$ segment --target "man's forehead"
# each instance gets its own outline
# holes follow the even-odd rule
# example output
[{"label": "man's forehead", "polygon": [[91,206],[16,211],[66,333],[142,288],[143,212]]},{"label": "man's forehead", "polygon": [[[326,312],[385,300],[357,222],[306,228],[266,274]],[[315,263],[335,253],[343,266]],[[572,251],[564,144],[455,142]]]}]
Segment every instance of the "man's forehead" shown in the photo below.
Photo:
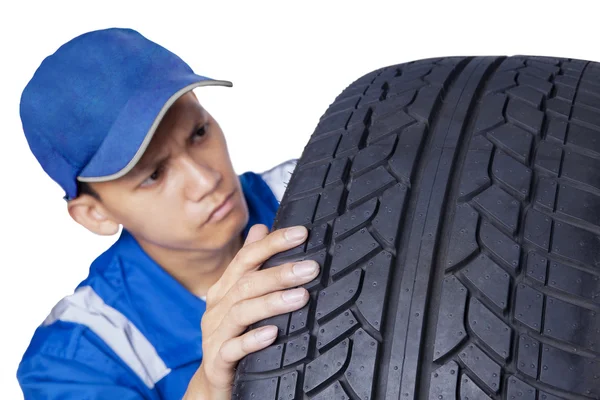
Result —
[{"label": "man's forehead", "polygon": [[201,106],[193,92],[188,92],[175,101],[164,116],[157,128],[155,133],[140,160],[131,172],[134,172],[144,168],[148,163],[152,163],[154,158],[159,157],[164,142],[173,134],[179,133],[186,136],[190,133],[190,129],[203,122],[207,119],[207,114],[203,107]]}]

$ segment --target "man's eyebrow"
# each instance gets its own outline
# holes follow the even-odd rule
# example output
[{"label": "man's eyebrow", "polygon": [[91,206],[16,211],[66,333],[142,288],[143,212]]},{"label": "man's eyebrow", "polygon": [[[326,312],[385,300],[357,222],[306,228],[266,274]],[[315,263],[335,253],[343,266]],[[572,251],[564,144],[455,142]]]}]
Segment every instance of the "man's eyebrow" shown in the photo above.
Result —
[{"label": "man's eyebrow", "polygon": [[134,179],[142,175],[153,171],[158,168],[158,166],[167,162],[171,155],[165,155],[158,157],[153,157],[146,160],[142,160],[131,170],[129,174],[130,178]]}]

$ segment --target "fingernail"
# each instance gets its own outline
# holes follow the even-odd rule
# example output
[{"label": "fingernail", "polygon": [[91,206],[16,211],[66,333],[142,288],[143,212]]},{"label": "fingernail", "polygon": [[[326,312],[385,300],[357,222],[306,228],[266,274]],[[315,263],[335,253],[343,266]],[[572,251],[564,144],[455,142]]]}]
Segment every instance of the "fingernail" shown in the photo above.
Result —
[{"label": "fingernail", "polygon": [[258,341],[261,342],[265,342],[270,340],[274,338],[277,334],[277,327],[272,326],[268,326],[268,327],[261,328],[263,329],[257,331],[255,335]]},{"label": "fingernail", "polygon": [[306,260],[297,263],[293,265],[292,270],[294,274],[299,277],[304,277],[309,276],[314,274],[317,269],[318,265],[315,261],[311,260]]},{"label": "fingernail", "polygon": [[298,289],[294,289],[283,292],[282,295],[283,300],[287,303],[294,303],[300,301],[304,296],[304,294],[305,290],[301,288],[296,288]]},{"label": "fingernail", "polygon": [[286,230],[284,234],[285,238],[289,241],[293,242],[298,241],[305,238],[307,235],[307,230],[304,226],[300,226],[298,227],[294,227]]}]

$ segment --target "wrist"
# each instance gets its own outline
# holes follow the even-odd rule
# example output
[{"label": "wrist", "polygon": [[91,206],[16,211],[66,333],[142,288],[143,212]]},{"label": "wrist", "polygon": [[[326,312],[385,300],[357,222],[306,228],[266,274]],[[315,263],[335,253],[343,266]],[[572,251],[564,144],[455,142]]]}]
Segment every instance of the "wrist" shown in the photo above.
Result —
[{"label": "wrist", "polygon": [[189,383],[186,391],[182,400],[211,400],[215,397],[211,395],[210,386],[207,379],[202,364],[195,373]]}]

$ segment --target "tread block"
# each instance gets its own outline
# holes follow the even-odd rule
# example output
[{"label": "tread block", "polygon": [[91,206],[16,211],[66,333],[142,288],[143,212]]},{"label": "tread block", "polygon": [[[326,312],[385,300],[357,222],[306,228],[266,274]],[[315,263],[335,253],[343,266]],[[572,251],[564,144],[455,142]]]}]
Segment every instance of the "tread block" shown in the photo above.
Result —
[{"label": "tread block", "polygon": [[357,326],[357,320],[352,311],[346,310],[331,320],[320,326],[317,338],[317,347],[320,351],[323,347],[327,347],[331,343],[344,335],[349,331],[353,329]]},{"label": "tread block", "polygon": [[410,91],[415,92],[421,89],[427,85],[427,83],[420,79],[411,78],[408,80],[392,80],[389,85],[387,93],[387,97],[388,99],[393,97],[402,95]]},{"label": "tread block", "polygon": [[547,172],[555,176],[559,174],[560,170],[560,166],[562,157],[562,149],[554,143],[548,142],[541,142],[537,149],[535,160],[535,166],[536,168]]},{"label": "tread block", "polygon": [[390,113],[395,112],[404,108],[410,104],[413,100],[416,94],[415,89],[410,91],[404,92],[395,96],[390,96],[389,91],[385,100],[379,101],[378,103],[372,104],[373,113],[372,114],[372,119],[376,120]]},{"label": "tread block", "polygon": [[[572,124],[571,124],[569,128],[569,134],[567,142],[568,146],[573,146],[587,151],[596,153],[596,155],[600,156],[600,139],[598,136],[598,132],[587,128]],[[600,101],[600,97],[598,100]]]},{"label": "tread block", "polygon": [[377,207],[377,198],[372,198],[372,199],[345,213],[335,219],[333,227],[333,237],[337,240],[347,236],[348,232],[353,232],[359,227],[368,222],[375,215]]},{"label": "tread block", "polygon": [[302,308],[291,313],[290,320],[289,329],[289,333],[292,334],[298,331],[307,327],[307,322],[310,304],[310,302]]},{"label": "tread block", "polygon": [[288,226],[311,224],[312,220],[312,215],[306,213],[306,210],[315,210],[319,197],[318,193],[311,196],[297,200],[287,202],[286,204],[282,205],[279,220],[279,227]]},{"label": "tread block", "polygon": [[340,274],[354,267],[360,262],[380,250],[379,244],[365,228],[338,242],[335,246],[331,263],[330,274],[335,281]]},{"label": "tread block", "polygon": [[509,99],[506,110],[506,117],[508,121],[513,123],[536,135],[540,134],[544,118],[544,113],[522,101],[515,99]]},{"label": "tread block", "polygon": [[[551,140],[559,144],[563,144],[565,142],[567,127],[567,122],[559,119],[550,119],[546,132],[546,139]],[[572,131],[573,126],[569,127]]]},{"label": "tread block", "polygon": [[568,118],[570,114],[571,110],[571,101],[566,100],[561,98],[552,98],[547,101],[546,108],[546,112],[552,115],[559,117]]},{"label": "tread block", "polygon": [[543,250],[548,251],[549,247],[552,225],[552,221],[550,217],[533,209],[529,209],[526,216],[524,228],[524,236],[526,241],[537,246]]},{"label": "tread block", "polygon": [[347,97],[331,104],[324,115],[321,119],[322,120],[342,111],[346,111],[354,109],[358,103],[361,98],[361,94],[355,94],[357,95]]},{"label": "tread block", "polygon": [[277,399],[293,399],[296,393],[297,382],[298,374],[297,372],[291,372],[281,376]]},{"label": "tread block", "polygon": [[300,195],[307,192],[321,188],[328,169],[328,165],[320,165],[308,168],[298,171],[294,178],[290,183],[287,190],[289,195]]},{"label": "tread block", "polygon": [[552,253],[559,255],[566,258],[578,261],[592,268],[597,268],[600,264],[600,254],[598,250],[600,247],[600,237],[597,235],[577,227],[561,222],[555,222],[552,243]]},{"label": "tread block", "polygon": [[310,334],[306,333],[301,336],[293,339],[287,342],[285,346],[285,353],[283,359],[283,365],[284,367],[298,362],[305,359],[308,355],[308,351],[310,338]]},{"label": "tread block", "polygon": [[247,381],[242,381],[235,384],[232,391],[232,398],[238,400],[254,400],[257,398],[275,398],[277,392],[278,378],[268,378],[266,379],[259,379]]},{"label": "tread block", "polygon": [[468,319],[470,328],[474,333],[480,339],[499,356],[506,360],[510,354],[512,329],[488,309],[476,298],[472,297],[470,303]]},{"label": "tread block", "polygon": [[480,108],[480,112],[477,118],[474,131],[475,134],[483,132],[495,127],[505,122],[504,113],[504,109],[507,99],[506,95],[502,94],[492,94],[494,95],[489,95],[483,98],[481,107]]},{"label": "tread block", "polygon": [[522,164],[502,151],[497,150],[493,161],[492,170],[492,176],[495,178],[506,187],[515,195],[522,199],[528,197],[532,178],[532,170]]},{"label": "tread block", "polygon": [[543,345],[541,360],[541,369],[539,379],[542,382],[566,391],[592,398],[596,398],[600,397],[600,385],[598,385],[598,376],[600,376],[600,363],[596,360],[590,360],[589,358],[567,352],[549,345]]},{"label": "tread block", "polygon": [[358,292],[360,284],[361,274],[361,270],[355,270],[354,272],[338,280],[338,281],[323,289],[319,293],[316,310],[316,316],[319,321],[330,314],[345,306],[354,299]]},{"label": "tread block", "polygon": [[337,186],[330,186],[323,190],[320,197],[314,218],[314,221],[330,220],[339,215],[339,211],[341,200],[344,190],[344,186],[341,185]]},{"label": "tread block", "polygon": [[304,392],[309,392],[322,385],[339,372],[345,366],[348,356],[350,344],[349,339],[345,339],[328,351],[320,355],[314,360],[306,365],[303,388]]},{"label": "tread block", "polygon": [[442,87],[448,79],[453,71],[455,70],[454,66],[450,65],[445,65],[441,66],[435,66],[430,72],[430,73],[424,76],[424,80],[429,83],[436,86]]},{"label": "tread block", "polygon": [[349,111],[340,112],[332,115],[320,120],[315,130],[320,135],[331,132],[335,131],[341,127],[345,127],[348,122],[353,114],[352,110],[347,110]]},{"label": "tread block", "polygon": [[600,229],[600,200],[600,196],[572,187],[562,184],[559,188],[556,209],[556,214],[577,220],[581,223],[587,223],[592,224],[595,228]]},{"label": "tread block", "polygon": [[563,163],[563,167],[561,176],[574,182],[580,183],[596,190],[600,190],[600,159],[577,154],[570,151],[566,151]]},{"label": "tread block", "polygon": [[399,133],[405,128],[415,123],[415,119],[402,111],[397,113],[389,114],[373,121],[369,128],[369,132],[367,140],[367,143],[370,144],[386,136]]},{"label": "tread block", "polygon": [[392,172],[406,184],[409,185],[413,178],[415,163],[422,147],[422,143],[425,136],[425,125],[421,124],[417,124],[410,127],[401,133],[394,153],[389,161],[389,165]]},{"label": "tread block", "polygon": [[516,232],[518,225],[520,210],[520,203],[509,194],[495,185],[493,185],[474,198],[473,201],[486,215],[490,217],[500,226],[511,235]]},{"label": "tread block", "polygon": [[327,136],[318,140],[310,141],[305,148],[301,158],[302,160],[302,165],[307,165],[323,161],[332,158],[340,141],[342,134],[335,134],[333,135]]},{"label": "tread block", "polygon": [[466,337],[466,330],[464,325],[467,293],[466,288],[460,283],[456,277],[452,276],[444,279],[442,292],[439,309],[434,350],[434,361],[444,356],[449,352],[456,348]]},{"label": "tread block", "polygon": [[538,341],[525,334],[520,334],[518,344],[517,367],[519,371],[535,379],[537,378],[539,369],[539,359],[540,345]]},{"label": "tread block", "polygon": [[415,99],[412,104],[408,108],[409,112],[413,115],[415,115],[423,120],[428,120],[431,115],[437,99],[441,93],[441,88],[431,86],[427,86],[418,91]]},{"label": "tread block", "polygon": [[481,243],[505,265],[512,270],[516,270],[519,268],[520,250],[520,245],[516,243],[509,237],[496,228],[490,223],[485,221],[481,224],[480,231],[480,237]]},{"label": "tread block", "polygon": [[548,274],[548,286],[561,291],[570,295],[576,296],[594,303],[600,304],[600,277],[596,275],[571,267],[556,261],[551,261]]},{"label": "tread block", "polygon": [[374,166],[382,162],[392,154],[396,140],[396,136],[389,136],[364,148],[357,153],[352,164],[351,171],[352,175],[358,175],[370,169]]},{"label": "tread block", "polygon": [[345,178],[345,174],[347,169],[348,161],[346,158],[336,158],[331,162],[329,170],[327,174],[327,177],[325,181],[325,186],[333,185],[338,184],[343,184]]},{"label": "tread block", "polygon": [[375,330],[380,331],[384,321],[385,300],[387,297],[389,278],[391,267],[392,255],[386,251],[382,251],[369,261],[367,265],[364,280],[360,294],[357,300],[357,308],[365,319]]},{"label": "tread block", "polygon": [[405,210],[408,190],[403,184],[398,184],[386,190],[381,197],[380,205],[372,224],[373,229],[379,234],[380,238],[386,244],[390,246],[394,246],[397,239],[397,234],[400,224],[400,222]]},{"label": "tread block", "polygon": [[532,400],[536,400],[536,389],[530,385],[524,382],[515,376],[508,376],[507,381],[506,398],[509,399]]},{"label": "tread block", "polygon": [[[350,397],[345,391],[338,381],[334,381],[334,383],[329,386],[324,390],[311,399],[315,400],[349,400]],[[286,400],[285,399],[280,400]]]},{"label": "tread block", "polygon": [[477,229],[477,225],[479,217],[477,213],[469,204],[466,203],[456,206],[452,231],[449,244],[447,256],[446,271],[464,260],[479,249],[476,238]]},{"label": "tread block", "polygon": [[373,388],[375,369],[377,361],[378,346],[378,342],[361,328],[354,333],[353,338],[352,352],[349,364],[344,374],[345,378],[349,385],[359,398],[366,400],[371,399]]},{"label": "tread block", "polygon": [[499,72],[494,75],[487,84],[484,96],[494,93],[504,91],[513,87],[517,86],[516,77],[516,71],[502,71],[504,72]]},{"label": "tread block", "polygon": [[484,400],[488,399],[491,400],[491,398],[469,378],[466,374],[462,374],[461,382],[460,387],[460,400],[467,399],[473,399]]},{"label": "tread block", "polygon": [[467,153],[464,163],[463,171],[459,187],[459,192],[462,199],[483,188],[488,186],[491,182],[488,172],[493,147],[491,143],[482,136],[478,136],[472,140],[471,145]]},{"label": "tread block", "polygon": [[575,104],[572,109],[571,119],[575,121],[580,121],[587,125],[592,125],[592,127],[596,129],[600,128],[600,112],[587,108]]},{"label": "tread block", "polygon": [[328,231],[328,223],[324,223],[319,225],[314,225],[310,230],[309,235],[307,241],[307,251],[314,251],[318,250],[324,246],[325,244]]},{"label": "tread block", "polygon": [[555,85],[556,94],[556,98],[561,99],[564,103],[569,104],[569,105],[573,103],[575,96],[575,90],[574,88],[562,85]]},{"label": "tread block", "polygon": [[489,139],[497,145],[504,151],[522,163],[528,163],[533,140],[533,136],[528,132],[518,126],[511,124],[505,124],[490,131],[488,134]]},{"label": "tread block", "polygon": [[523,324],[534,331],[540,332],[540,329],[542,320],[543,296],[540,292],[524,284],[519,284],[517,288],[514,315],[515,320]]},{"label": "tread block", "polygon": [[368,133],[367,127],[360,125],[354,125],[348,129],[348,131],[343,134],[339,143],[339,145],[335,151],[335,157],[338,159],[343,157],[347,155],[351,155],[357,151],[363,139]]},{"label": "tread block", "polygon": [[549,297],[546,302],[546,306],[544,316],[544,335],[559,340],[579,349],[583,349],[597,352],[600,347],[598,343],[599,339],[600,325],[600,319],[595,311],[585,309],[577,305],[571,304],[561,300]]},{"label": "tread block", "polygon": [[489,357],[478,347],[472,343],[463,348],[463,350],[459,353],[459,357],[466,367],[469,370],[483,382],[488,390],[497,393],[499,389],[501,371],[501,367]]},{"label": "tread block", "polygon": [[543,95],[547,97],[551,94],[553,88],[553,84],[543,79],[528,74],[524,74],[520,73],[517,77],[517,81],[519,85],[530,87],[538,91]]},{"label": "tread block", "polygon": [[457,393],[459,370],[458,364],[454,361],[450,361],[432,372],[430,380],[430,385],[429,400],[450,399],[454,398],[455,394]]},{"label": "tread block", "polygon": [[250,373],[265,372],[275,370],[281,367],[281,362],[283,351],[283,347],[280,343],[276,345],[272,345],[266,348],[250,354],[241,361],[243,369]]},{"label": "tread block", "polygon": [[480,291],[500,310],[506,310],[510,285],[510,275],[500,267],[492,260],[485,255],[481,254],[465,267],[462,272],[469,282],[475,286]]},{"label": "tread block", "polygon": [[532,76],[537,77],[544,80],[549,81],[552,76],[552,73],[541,69],[529,66],[526,67],[520,70],[520,73],[524,74],[528,74]]},{"label": "tread block", "polygon": [[349,208],[356,205],[375,195],[375,193],[385,188],[396,181],[387,171],[383,166],[380,166],[375,169],[368,172],[353,180],[353,183],[348,195],[347,204]]},{"label": "tread block", "polygon": [[535,207],[544,211],[552,213],[554,210],[556,198],[557,189],[557,185],[556,181],[546,178],[542,178],[538,183],[535,198]]},{"label": "tread block", "polygon": [[509,89],[505,92],[512,98],[515,98],[524,102],[536,108],[536,109],[540,109],[544,96],[540,93],[532,88],[525,86],[520,86]]},{"label": "tread block", "polygon": [[558,75],[553,80],[554,84],[558,85],[562,85],[570,87],[574,89],[578,86],[579,79],[564,75]]},{"label": "tread block", "polygon": [[268,325],[274,325],[278,327],[278,335],[282,335],[282,336],[287,334],[287,330],[289,318],[290,318],[288,314],[282,314],[272,318],[267,321],[262,321],[258,322],[253,326],[257,328]]},{"label": "tread block", "polygon": [[526,272],[527,276],[537,281],[541,284],[545,284],[547,275],[547,258],[543,256],[536,252],[530,252],[527,257],[527,261]]}]

